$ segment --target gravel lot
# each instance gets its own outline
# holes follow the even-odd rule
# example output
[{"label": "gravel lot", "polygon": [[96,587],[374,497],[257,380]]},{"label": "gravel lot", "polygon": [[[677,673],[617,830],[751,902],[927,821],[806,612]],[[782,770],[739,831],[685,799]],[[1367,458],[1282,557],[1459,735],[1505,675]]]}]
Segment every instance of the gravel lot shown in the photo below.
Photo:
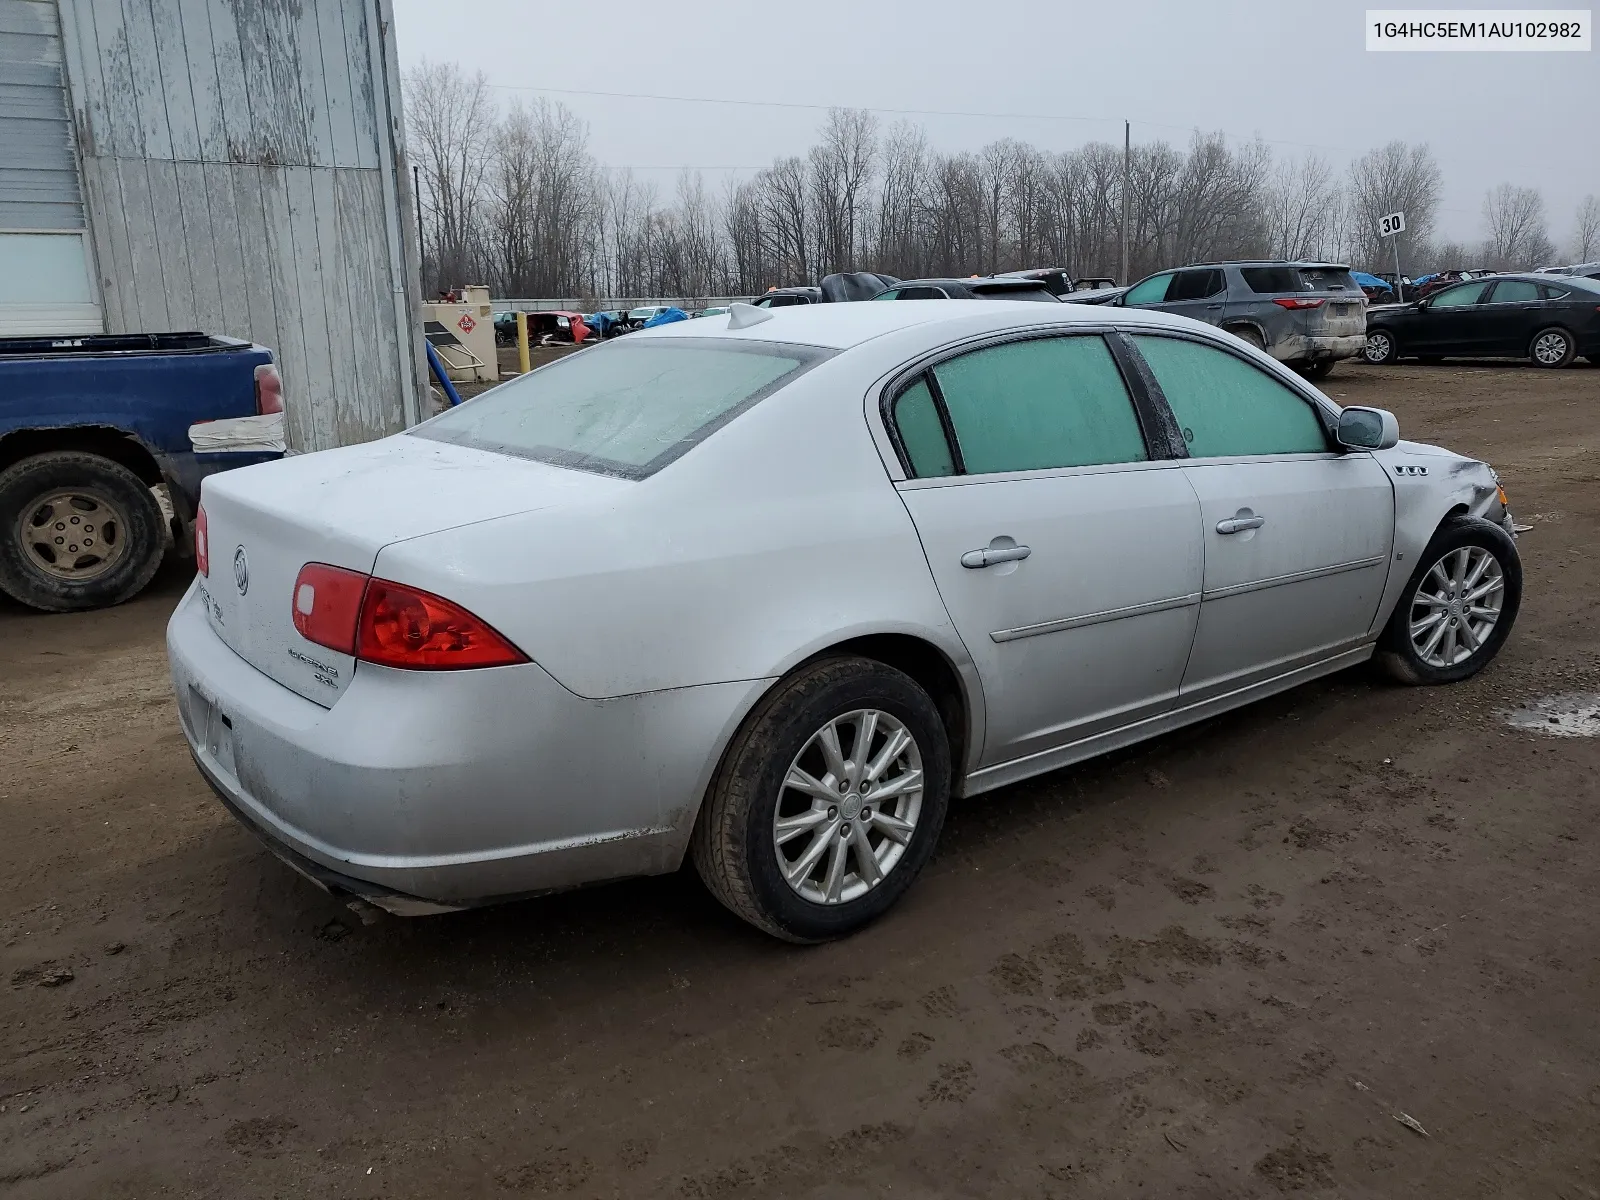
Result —
[{"label": "gravel lot", "polygon": [[1497,664],[1468,684],[1445,690],[1401,690],[1356,670],[1142,747],[956,806],[937,857],[904,904],[880,925],[845,943],[801,951],[768,940],[721,911],[688,873],[451,917],[366,923],[279,864],[214,802],[187,758],[170,695],[162,641],[165,618],[188,580],[174,567],[140,600],[113,611],[53,618],[0,606],[0,1190],[12,1197],[872,1196],[1185,1197],[1600,1197],[1600,739],[1517,731],[1502,714],[1547,696],[1600,691],[1600,370],[1453,365],[1380,369],[1342,365],[1323,386],[1340,400],[1395,409],[1405,434],[1483,456],[1500,468],[1525,533],[1526,596],[1519,625]]}]

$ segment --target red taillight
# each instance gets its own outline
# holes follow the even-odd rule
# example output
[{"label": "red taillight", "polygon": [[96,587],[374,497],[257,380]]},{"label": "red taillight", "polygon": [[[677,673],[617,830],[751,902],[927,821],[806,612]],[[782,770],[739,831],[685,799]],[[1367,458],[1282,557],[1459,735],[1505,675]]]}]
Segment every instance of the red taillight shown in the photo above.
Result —
[{"label": "red taillight", "polygon": [[198,508],[194,525],[195,553],[198,573],[205,578],[209,576],[209,553],[208,524],[205,510],[202,506]]},{"label": "red taillight", "polygon": [[298,572],[291,601],[293,623],[298,632],[309,641],[375,664],[406,669],[429,670],[477,668],[525,663],[529,660],[498,632],[453,602],[423,591],[327,564],[309,562]]},{"label": "red taillight", "polygon": [[261,364],[254,369],[255,404],[258,416],[284,412],[282,380],[276,368],[273,364]]},{"label": "red taillight", "polygon": [[302,567],[295,580],[291,601],[293,623],[298,632],[307,640],[345,654],[354,654],[357,627],[362,601],[369,579],[365,574],[321,563],[308,563]]},{"label": "red taillight", "polygon": [[1277,298],[1272,302],[1287,309],[1310,309],[1319,307],[1326,302],[1327,297],[1284,297]]},{"label": "red taillight", "polygon": [[453,602],[423,591],[375,578],[369,583],[361,609],[356,645],[358,659],[397,668],[437,670],[502,666],[528,662],[526,656],[492,628]]}]

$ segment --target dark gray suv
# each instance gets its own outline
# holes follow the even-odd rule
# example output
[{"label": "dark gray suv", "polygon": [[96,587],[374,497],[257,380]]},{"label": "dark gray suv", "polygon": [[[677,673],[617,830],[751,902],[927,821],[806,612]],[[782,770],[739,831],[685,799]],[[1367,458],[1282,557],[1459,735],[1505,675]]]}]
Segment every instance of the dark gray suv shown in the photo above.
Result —
[{"label": "dark gray suv", "polygon": [[1357,356],[1365,347],[1366,296],[1343,264],[1277,261],[1203,264],[1155,274],[1132,286],[1116,303],[1123,306],[1160,309],[1217,325],[1314,378],[1325,376],[1336,361]]}]

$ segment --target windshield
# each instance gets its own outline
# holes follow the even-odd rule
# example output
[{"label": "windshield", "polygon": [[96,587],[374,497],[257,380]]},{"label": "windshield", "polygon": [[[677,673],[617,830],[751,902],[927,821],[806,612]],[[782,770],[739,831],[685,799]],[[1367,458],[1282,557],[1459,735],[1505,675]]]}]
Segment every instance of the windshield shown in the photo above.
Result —
[{"label": "windshield", "polygon": [[735,416],[830,356],[819,348],[712,338],[622,340],[580,352],[493,389],[417,427],[412,434],[464,446],[530,458],[568,468],[641,480],[666,466]]}]

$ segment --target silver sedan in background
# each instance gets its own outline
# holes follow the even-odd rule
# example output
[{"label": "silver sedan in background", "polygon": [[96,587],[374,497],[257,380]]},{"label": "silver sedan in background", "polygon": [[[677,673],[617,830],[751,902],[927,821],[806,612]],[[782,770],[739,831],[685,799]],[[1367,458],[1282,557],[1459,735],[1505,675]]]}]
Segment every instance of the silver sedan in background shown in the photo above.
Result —
[{"label": "silver sedan in background", "polygon": [[898,900],[932,854],[949,803],[1165,732],[1376,656],[1413,684],[1463,680],[1493,659],[1516,619],[1522,580],[1504,495],[1487,465],[1435,447],[1401,442],[1391,414],[1334,405],[1294,372],[1211,326],[1164,314],[1076,305],[931,301],[734,310],[637,334],[552,364],[394,437],[207,479],[198,526],[199,575],[172,618],[167,641],[183,727],[200,770],[226,806],[289,863],[324,886],[405,914],[445,910],[608,879],[674,871],[688,855],[715,895],[737,915],[781,938],[813,942],[855,931]]}]

